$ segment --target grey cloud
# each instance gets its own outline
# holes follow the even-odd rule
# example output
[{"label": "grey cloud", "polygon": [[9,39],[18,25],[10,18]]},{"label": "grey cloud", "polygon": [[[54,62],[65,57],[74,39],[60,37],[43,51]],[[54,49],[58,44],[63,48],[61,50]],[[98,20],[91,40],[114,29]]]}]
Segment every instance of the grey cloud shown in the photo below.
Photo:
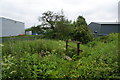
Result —
[{"label": "grey cloud", "polygon": [[68,19],[74,20],[80,15],[85,17],[87,22],[90,23],[92,21],[115,21],[117,17],[117,4],[118,0],[104,0],[106,1],[98,0],[48,0],[50,1],[46,0],[2,0],[2,2],[0,4],[0,10],[2,10],[2,13],[1,11],[0,16],[3,16],[12,18],[17,20],[17,19],[22,21],[25,22],[26,28],[34,25],[39,24],[38,20],[37,20],[39,15],[40,17],[42,13],[48,10],[55,11],[53,12],[58,12],[62,9],[64,10],[65,16],[67,16]]}]

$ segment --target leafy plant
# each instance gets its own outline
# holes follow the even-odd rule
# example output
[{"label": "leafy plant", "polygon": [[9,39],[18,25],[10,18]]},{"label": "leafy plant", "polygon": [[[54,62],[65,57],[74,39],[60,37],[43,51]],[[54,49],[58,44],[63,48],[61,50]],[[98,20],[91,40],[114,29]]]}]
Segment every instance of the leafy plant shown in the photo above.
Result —
[{"label": "leafy plant", "polygon": [[[30,41],[15,41],[11,43],[9,42],[1,44],[2,50],[2,62],[1,60],[2,68],[2,78],[5,79],[11,78],[12,79],[40,79],[45,78],[43,79],[58,78],[63,78],[67,80],[68,79],[75,78],[79,80],[80,79],[120,79],[119,71],[118,58],[118,35],[117,33],[115,34],[111,34],[106,37],[105,40],[101,37],[102,38],[98,38],[93,41],[86,44],[81,44],[80,47],[83,51],[84,52],[80,52],[80,55],[76,55],[76,53],[73,49],[69,48],[69,51],[67,55],[65,52],[65,42],[60,40],[55,40],[41,39]],[[63,57],[65,54],[70,57],[72,58],[72,60],[68,60]],[[72,43],[69,43],[69,45],[76,47],[76,44]],[[107,42],[103,42],[106,40],[107,40]]]}]

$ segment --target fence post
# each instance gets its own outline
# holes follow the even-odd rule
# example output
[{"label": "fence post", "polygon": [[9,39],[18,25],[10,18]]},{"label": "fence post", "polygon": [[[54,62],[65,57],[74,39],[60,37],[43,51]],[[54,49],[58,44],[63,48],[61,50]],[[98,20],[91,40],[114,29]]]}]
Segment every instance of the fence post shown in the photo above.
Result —
[{"label": "fence post", "polygon": [[80,45],[79,41],[77,44],[77,55],[79,55],[80,49],[78,48],[80,48],[79,44]]}]

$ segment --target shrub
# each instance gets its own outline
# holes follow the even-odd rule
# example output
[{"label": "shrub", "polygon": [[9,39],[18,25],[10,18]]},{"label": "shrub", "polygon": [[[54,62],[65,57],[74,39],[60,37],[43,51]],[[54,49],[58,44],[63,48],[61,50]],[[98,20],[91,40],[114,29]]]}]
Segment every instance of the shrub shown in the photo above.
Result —
[{"label": "shrub", "polygon": [[71,36],[72,34],[72,39],[78,41],[79,41],[85,44],[93,40],[93,36],[89,29],[88,30],[87,26],[79,26],[81,27],[76,27],[72,33]]}]

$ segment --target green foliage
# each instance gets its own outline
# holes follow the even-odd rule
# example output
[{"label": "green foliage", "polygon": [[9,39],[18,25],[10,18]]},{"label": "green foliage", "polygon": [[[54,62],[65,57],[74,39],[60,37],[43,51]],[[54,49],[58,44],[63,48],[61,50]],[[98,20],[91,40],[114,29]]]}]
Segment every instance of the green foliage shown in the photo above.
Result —
[{"label": "green foliage", "polygon": [[45,26],[50,26],[51,30],[48,30],[45,35],[44,37],[46,38],[53,39],[57,39],[62,40],[71,39],[75,40],[80,41],[83,43],[88,43],[88,42],[93,40],[93,36],[92,33],[88,27],[84,17],[82,16],[78,16],[77,20],[72,23],[67,19],[66,18],[63,13],[63,12],[62,10],[60,14],[52,12],[53,11],[48,11],[44,13],[43,12],[42,17],[39,17],[39,21],[42,21],[41,27],[42,25]]},{"label": "green foliage", "polygon": [[[111,34],[105,37],[105,40],[104,37],[97,38],[97,39],[93,41],[83,45],[83,44],[79,47],[84,51],[79,54],[81,55],[76,55],[76,53],[73,49],[69,48],[70,50],[68,54],[66,54],[67,55],[71,56],[72,60],[71,61],[63,59],[63,53],[65,56],[65,46],[65,42],[60,40],[52,40],[42,39],[31,41],[17,41],[10,43],[5,43],[0,45],[2,47],[3,55],[2,63],[3,79],[11,78],[14,79],[38,79],[43,78],[47,79],[52,78],[63,78],[67,80],[68,78],[68,80],[72,78],[74,79],[77,78],[78,80],[81,79],[97,79],[95,80],[102,79],[120,79],[120,77],[118,69],[119,68],[118,63],[118,36],[117,32],[116,34]],[[77,45],[73,43],[70,43],[68,44],[75,47]]]},{"label": "green foliage", "polygon": [[74,21],[73,26],[75,27],[71,34],[72,35],[72,39],[75,40],[79,41],[83,43],[87,43],[93,40],[93,36],[92,33],[88,27],[84,17],[80,16],[79,15],[76,21]]},{"label": "green foliage", "polygon": [[[105,43],[99,42],[97,42],[95,47],[91,48],[91,50],[87,56],[83,57],[79,60],[81,65],[85,65],[84,66],[80,66],[80,71],[83,70],[84,70],[84,73],[86,73],[82,75],[83,77],[90,78],[94,77],[95,78],[106,78],[115,77],[114,75],[118,73],[118,64],[117,60],[118,62],[118,58],[117,55],[118,57],[117,51],[118,53],[117,46],[117,42],[113,42],[104,44]],[[113,47],[110,47],[111,46]]]},{"label": "green foliage", "polygon": [[82,25],[87,26],[87,24],[84,17],[82,16],[78,16],[77,20],[75,21],[73,22],[75,23],[73,23],[75,27],[78,27]]},{"label": "green foliage", "polygon": [[13,41],[11,42],[18,41],[25,41],[26,39],[26,41],[30,40],[34,40],[43,38],[45,36],[43,35],[22,35],[18,36],[11,36],[5,37],[1,37],[3,43],[6,42],[10,42]]},{"label": "green foliage", "polygon": [[[65,17],[63,13],[62,11],[61,14],[56,14],[53,16],[58,15],[55,17],[59,18],[54,21],[54,25],[51,25],[55,27],[54,28],[50,28],[52,29],[46,31],[45,38],[54,39],[64,40],[69,39],[71,38],[70,33],[72,32],[73,28],[72,24],[71,26],[71,21],[70,21],[67,19]],[[51,20],[52,20],[52,19],[51,18]]]},{"label": "green foliage", "polygon": [[52,29],[56,28],[55,27],[56,22],[58,21],[62,21],[64,18],[63,12],[62,9],[60,13],[55,13],[51,11],[44,12],[41,17],[40,16],[38,20],[42,22],[42,26],[48,26]]},{"label": "green foliage", "polygon": [[42,25],[37,25],[39,26],[34,26],[25,30],[26,31],[32,31],[32,33],[35,33],[40,34],[44,32],[44,31],[41,26]]},{"label": "green foliage", "polygon": [[83,43],[87,43],[93,40],[93,36],[91,32],[88,28],[87,26],[79,26],[81,27],[76,27],[72,33],[72,39],[78,41],[82,42]]},{"label": "green foliage", "polygon": [[13,54],[11,55],[18,54],[20,52],[24,52],[24,51],[32,54],[35,53],[39,53],[37,54],[44,52],[46,53],[47,51],[52,52],[54,49],[55,51],[56,52],[61,53],[65,51],[65,45],[64,41],[58,40],[57,41],[53,40],[41,39],[37,39],[39,40],[27,41],[17,41],[4,43],[4,47],[2,48],[3,50],[3,55]]},{"label": "green foliage", "polygon": [[54,37],[57,39],[63,40],[70,39],[71,38],[70,34],[73,29],[72,25],[71,27],[71,22],[67,20],[64,19],[63,21],[58,21],[55,26],[56,26],[53,32],[54,32]]},{"label": "green foliage", "polygon": [[[64,15],[63,10],[62,12],[62,9],[60,13],[55,13],[51,11],[44,12],[41,17],[40,16],[38,20],[41,22],[41,25],[35,26],[37,27],[33,27],[32,26],[31,31],[39,34],[41,33],[45,33],[45,34],[44,38],[51,39],[66,40],[70,39],[74,40],[79,41],[86,44],[87,43],[93,40],[93,36],[92,33],[88,27],[84,17],[82,16],[78,16],[77,20],[72,23],[72,21],[68,20]],[[31,29],[26,29],[29,30]]]}]

